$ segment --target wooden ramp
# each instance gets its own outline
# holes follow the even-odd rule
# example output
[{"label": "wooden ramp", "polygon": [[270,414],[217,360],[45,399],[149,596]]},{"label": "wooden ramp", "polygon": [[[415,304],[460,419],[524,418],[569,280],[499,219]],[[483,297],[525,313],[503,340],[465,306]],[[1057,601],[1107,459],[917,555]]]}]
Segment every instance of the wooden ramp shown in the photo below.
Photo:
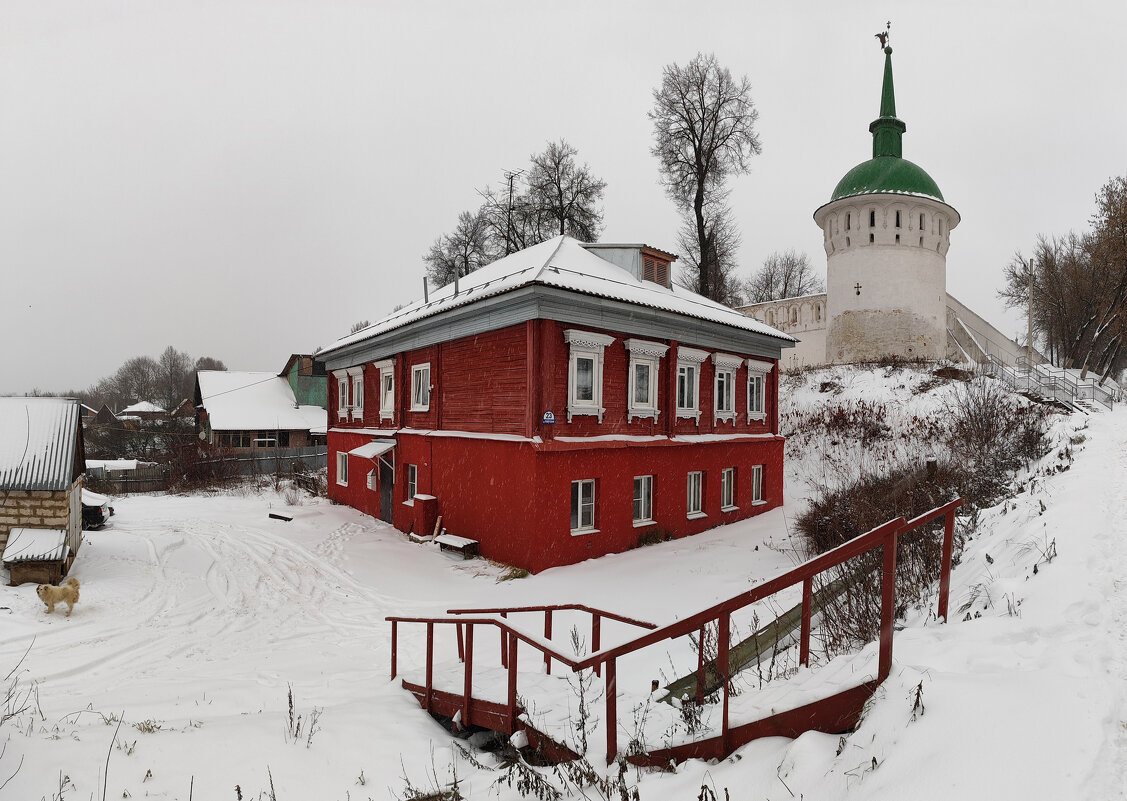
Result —
[{"label": "wooden ramp", "polygon": [[[842,733],[855,727],[864,705],[891,670],[895,593],[897,537],[939,520],[944,519],[937,617],[946,621],[955,514],[962,501],[957,499],[912,520],[894,519],[749,591],[663,627],[582,605],[450,610],[445,616],[429,618],[387,617],[392,626],[391,676],[397,677],[399,624],[423,624],[426,632],[425,666],[403,684],[427,711],[471,725],[511,734],[522,730],[550,759],[575,759],[577,749],[572,696],[577,690],[575,673],[586,677],[588,692],[593,676],[601,677],[601,709],[582,738],[586,744],[605,740],[607,764],[620,756],[639,765],[668,765],[670,760],[723,758],[751,740],[767,736],[796,737],[808,731]],[[809,669],[811,618],[814,608],[814,578],[876,548],[881,550],[881,637],[856,654],[836,659],[814,672]],[[799,670],[795,676],[753,693],[733,695],[731,678],[739,668],[730,639],[732,613],[801,584],[803,600],[798,614]],[[675,736],[654,737],[652,731],[683,715],[684,705],[663,691],[617,685],[617,661],[674,638],[703,635],[707,626],[716,626],[717,656],[713,663],[699,657],[692,703],[702,703],[705,689],[718,686],[716,702],[707,708],[718,719]],[[563,614],[589,619],[589,656],[568,655],[553,639],[553,622]],[[458,658],[436,663],[436,627],[455,630]],[[615,646],[602,647],[602,626],[607,622],[644,631]],[[499,647],[499,662],[480,658],[482,649],[474,647],[475,633],[481,646],[487,637]],[[638,728],[638,709],[654,717],[650,733]],[[633,711],[634,729],[618,714],[619,703]],[[521,651],[537,653],[532,665],[517,665]],[[542,627],[530,628],[524,622],[530,614],[543,619]],[[664,662],[662,652],[645,657],[656,667]],[[627,748],[619,749],[619,731],[627,733]],[[552,675],[553,665],[565,667],[564,678]]]}]

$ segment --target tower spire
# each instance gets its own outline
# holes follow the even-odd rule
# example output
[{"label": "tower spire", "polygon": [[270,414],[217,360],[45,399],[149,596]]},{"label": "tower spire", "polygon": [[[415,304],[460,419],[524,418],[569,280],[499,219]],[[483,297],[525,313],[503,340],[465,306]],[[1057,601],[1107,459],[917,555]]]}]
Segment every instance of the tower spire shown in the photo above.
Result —
[{"label": "tower spire", "polygon": [[869,129],[873,136],[873,157],[890,156],[898,158],[902,157],[902,136],[906,129],[905,123],[896,117],[892,64],[891,57],[893,50],[887,44],[883,49],[885,56],[885,64],[880,107],[880,116],[872,122]]}]

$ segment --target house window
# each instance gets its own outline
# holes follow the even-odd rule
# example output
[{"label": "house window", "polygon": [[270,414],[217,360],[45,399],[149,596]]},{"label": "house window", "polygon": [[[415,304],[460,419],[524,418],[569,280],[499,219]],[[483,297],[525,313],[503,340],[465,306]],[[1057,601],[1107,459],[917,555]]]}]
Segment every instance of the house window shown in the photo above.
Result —
[{"label": "house window", "polygon": [[715,367],[714,392],[714,418],[715,422],[724,421],[734,422],[735,418],[734,404],[736,373],[743,361],[741,357],[722,353],[714,353],[711,358]]},{"label": "house window", "polygon": [[687,482],[687,517],[692,518],[705,517],[702,508],[703,471],[694,471],[688,473]]},{"label": "house window", "polygon": [[337,381],[337,410],[339,419],[346,419],[348,415],[349,401],[349,394],[348,374],[346,370],[334,371],[333,374]]},{"label": "house window", "polygon": [[386,360],[373,365],[379,370],[380,382],[380,407],[379,412],[381,421],[392,419],[394,415],[394,363],[390,360]]},{"label": "house window", "polygon": [[752,467],[752,485],[751,489],[752,493],[751,498],[753,506],[765,503],[762,492],[763,474],[763,465],[757,465]]},{"label": "house window", "polygon": [[572,533],[591,532],[595,530],[595,483],[594,479],[571,481],[571,514],[570,523]]},{"label": "house window", "polygon": [[279,447],[288,448],[290,445],[290,431],[281,431],[277,433],[277,444]]},{"label": "house window", "polygon": [[748,424],[753,420],[766,420],[765,389],[766,374],[774,367],[772,362],[753,359],[748,359],[746,363],[748,371],[747,418]]},{"label": "house window", "polygon": [[698,424],[701,412],[699,408],[699,391],[700,365],[708,356],[707,352],[687,347],[679,347],[677,354],[678,365],[677,378],[677,407],[676,414],[678,418],[692,417]]},{"label": "house window", "polygon": [[652,511],[652,497],[653,479],[652,475],[634,477],[633,506],[633,521],[635,525],[639,525],[653,522]]},{"label": "house window", "polygon": [[569,361],[567,418],[570,423],[574,415],[595,415],[601,424],[605,411],[602,402],[603,357],[605,347],[614,342],[614,337],[602,334],[571,329],[563,331],[565,341],[569,344],[570,352]]},{"label": "house window", "polygon": [[624,344],[630,355],[628,382],[628,422],[637,417],[647,417],[656,421],[660,413],[658,401],[658,372],[659,360],[668,350],[668,346],[658,343],[634,339],[627,339]]},{"label": "house window", "polygon": [[406,464],[406,502],[411,504],[417,492],[417,466],[412,464]]},{"label": "house window", "polygon": [[721,476],[721,511],[731,511],[736,509],[735,502],[735,478],[736,470],[733,466],[722,471]]},{"label": "house window", "polygon": [[351,379],[352,391],[352,397],[351,416],[353,420],[362,420],[363,416],[364,398],[364,390],[363,367],[355,367],[348,370]]},{"label": "house window", "polygon": [[412,411],[429,411],[429,404],[431,387],[430,370],[429,363],[412,366]]},{"label": "house window", "polygon": [[253,447],[262,448],[272,448],[278,445],[276,431],[259,431],[252,443]]},{"label": "house window", "polygon": [[336,483],[343,486],[348,486],[348,452],[338,451],[336,454]]}]

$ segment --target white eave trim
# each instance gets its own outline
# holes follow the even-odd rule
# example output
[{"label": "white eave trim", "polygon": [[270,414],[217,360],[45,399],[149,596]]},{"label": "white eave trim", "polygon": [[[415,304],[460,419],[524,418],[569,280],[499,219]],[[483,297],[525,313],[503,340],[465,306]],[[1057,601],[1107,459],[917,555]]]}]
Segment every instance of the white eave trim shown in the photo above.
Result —
[{"label": "white eave trim", "polygon": [[608,335],[591,332],[575,329],[566,329],[563,333],[565,342],[571,345],[598,350],[601,351],[615,341],[615,337]]},{"label": "white eave trim", "polygon": [[696,363],[703,363],[710,354],[706,351],[688,347],[679,346],[677,352],[677,361]]},{"label": "white eave trim", "polygon": [[658,342],[631,338],[624,341],[625,348],[633,355],[660,359],[665,356],[669,349],[669,346]]},{"label": "white eave trim", "polygon": [[774,362],[765,361],[752,358],[747,358],[746,363],[749,371],[757,372],[768,373],[774,368]]}]

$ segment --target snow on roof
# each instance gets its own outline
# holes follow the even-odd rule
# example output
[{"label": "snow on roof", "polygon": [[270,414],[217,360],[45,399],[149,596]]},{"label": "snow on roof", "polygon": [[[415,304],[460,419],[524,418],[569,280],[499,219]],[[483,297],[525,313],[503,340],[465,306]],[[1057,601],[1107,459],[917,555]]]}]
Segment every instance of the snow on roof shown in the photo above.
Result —
[{"label": "snow on roof", "polygon": [[5,563],[33,561],[49,561],[62,560],[67,556],[66,531],[62,529],[13,528],[10,532],[1,560]]},{"label": "snow on roof", "polygon": [[73,482],[76,460],[81,460],[83,455],[77,452],[79,417],[79,404],[77,400],[65,398],[42,398],[0,397],[0,489],[57,491],[68,489]]},{"label": "snow on roof", "polygon": [[207,410],[210,427],[218,431],[245,430],[324,430],[327,426],[327,411],[321,407],[298,405],[290,385],[286,379],[271,372],[199,371],[197,375],[202,405]]},{"label": "snow on roof", "polygon": [[165,409],[148,401],[141,401],[125,408],[121,410],[120,415],[124,415],[146,413],[166,413]]},{"label": "snow on roof", "polygon": [[590,252],[577,240],[564,236],[559,236],[503,258],[460,279],[457,296],[452,283],[430,293],[429,301],[419,300],[359,331],[341,338],[324,351],[322,355],[351,344],[375,337],[434,315],[521,287],[538,284],[636,304],[735,327],[792,342],[795,338],[735,310],[676,285],[668,288],[636,277],[628,271]]}]

